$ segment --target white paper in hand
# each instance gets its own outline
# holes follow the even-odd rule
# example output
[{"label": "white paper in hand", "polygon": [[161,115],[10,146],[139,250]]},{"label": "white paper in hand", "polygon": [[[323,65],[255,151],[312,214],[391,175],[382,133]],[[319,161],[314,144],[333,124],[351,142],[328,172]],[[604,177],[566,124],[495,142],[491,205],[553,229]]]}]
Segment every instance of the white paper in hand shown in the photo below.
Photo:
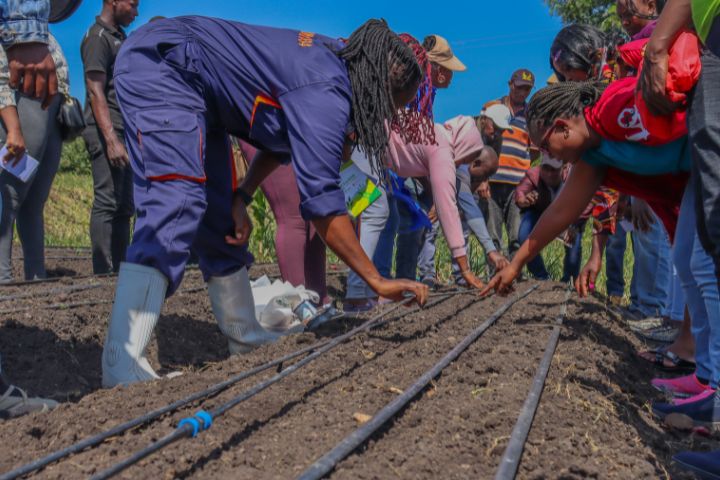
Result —
[{"label": "white paper in hand", "polygon": [[23,182],[27,182],[37,169],[39,164],[37,160],[33,158],[26,153],[15,166],[12,165],[12,161],[5,163],[1,160],[3,158],[7,155],[7,149],[4,145],[0,151],[0,166],[0,167],[19,179]]}]

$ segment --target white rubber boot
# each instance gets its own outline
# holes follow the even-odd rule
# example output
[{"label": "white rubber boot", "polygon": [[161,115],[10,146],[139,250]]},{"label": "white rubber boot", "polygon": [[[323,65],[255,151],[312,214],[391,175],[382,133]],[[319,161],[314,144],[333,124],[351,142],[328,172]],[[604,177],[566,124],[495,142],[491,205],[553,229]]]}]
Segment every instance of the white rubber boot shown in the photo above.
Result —
[{"label": "white rubber boot", "polygon": [[228,337],[230,354],[247,353],[264,344],[270,343],[278,339],[280,335],[265,330],[258,322],[255,313],[255,306],[247,270],[243,268],[233,274],[222,277],[211,277],[208,283],[208,290],[212,308],[222,333]]},{"label": "white rubber boot", "polygon": [[145,351],[158,320],[165,298],[168,282],[167,278],[155,268],[129,263],[121,263],[116,289],[116,294],[102,357],[103,387],[109,388],[122,384],[130,384],[159,378],[150,365],[145,356]]}]

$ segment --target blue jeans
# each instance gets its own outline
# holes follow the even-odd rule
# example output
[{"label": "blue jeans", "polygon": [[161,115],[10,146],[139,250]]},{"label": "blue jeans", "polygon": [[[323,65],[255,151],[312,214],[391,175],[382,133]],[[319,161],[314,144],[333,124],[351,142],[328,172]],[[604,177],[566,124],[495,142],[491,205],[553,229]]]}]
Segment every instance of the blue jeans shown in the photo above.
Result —
[{"label": "blue jeans", "polygon": [[697,234],[693,187],[689,184],[682,201],[675,242],[674,261],[683,288],[692,323],[691,328],[695,343],[696,373],[698,377],[710,380],[710,386],[715,389],[720,381],[720,294],[712,258],[703,248]]},{"label": "blue jeans", "polygon": [[608,237],[606,248],[606,288],[608,296],[624,296],[625,287],[624,274],[624,259],[627,243],[627,232],[618,221],[615,234]]},{"label": "blue jeans", "polygon": [[[439,222],[435,222],[432,229],[423,228],[412,230],[412,219],[403,206],[399,204],[397,208],[399,219],[396,254],[395,259],[396,273],[395,277],[399,279],[417,280],[419,268],[421,278],[435,278],[435,240],[439,226]],[[425,212],[429,211],[433,204],[432,196],[427,192],[422,192],[417,195],[417,201]]]},{"label": "blue jeans", "polygon": [[[681,322],[684,318],[684,312],[686,303],[681,281],[676,269],[673,264],[672,269],[672,276],[670,282],[670,288],[667,305],[662,315],[674,321]],[[673,249],[673,255],[675,250]]]},{"label": "blue jeans", "polygon": [[434,221],[432,229],[425,229],[419,254],[417,259],[418,269],[418,274],[420,281],[430,279],[434,280],[436,276],[435,256],[436,252],[436,242],[440,226],[439,221]]},{"label": "blue jeans", "polygon": [[669,302],[672,271],[671,259],[671,249],[668,237],[664,227],[659,218],[654,215],[654,221],[648,232],[632,231],[634,257],[633,278],[631,289],[631,310],[636,311],[647,317],[658,316],[666,309]]},{"label": "blue jeans", "polygon": [[[565,255],[562,282],[568,282],[572,278],[577,278],[579,274],[580,265],[582,254],[582,234],[578,234],[572,246],[573,247],[565,247]],[[541,213],[533,210],[527,210],[522,215],[519,231],[518,239],[521,244],[527,239],[541,216]],[[527,264],[528,269],[535,279],[546,280],[550,278],[549,274],[546,269],[542,256],[539,254]]]}]

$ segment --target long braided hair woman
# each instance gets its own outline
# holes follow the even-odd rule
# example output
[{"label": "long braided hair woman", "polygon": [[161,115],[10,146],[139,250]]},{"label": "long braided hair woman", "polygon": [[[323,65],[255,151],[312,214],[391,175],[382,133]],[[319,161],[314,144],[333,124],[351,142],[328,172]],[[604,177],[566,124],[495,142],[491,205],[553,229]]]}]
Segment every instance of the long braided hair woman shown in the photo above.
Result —
[{"label": "long braided hair woman", "polygon": [[[387,125],[398,123],[398,109],[412,100],[424,76],[412,52],[382,20],[369,20],[344,42],[309,32],[255,26],[214,18],[191,16],[156,21],[136,31],[125,43],[115,65],[116,86],[126,125],[128,150],[134,174],[137,219],[133,240],[118,278],[116,296],[102,359],[103,383],[106,387],[158,378],[144,354],[166,296],[174,293],[180,284],[191,247],[197,252],[218,326],[227,337],[230,353],[242,353],[278,338],[258,325],[247,268],[254,261],[246,246],[253,226],[247,212],[257,187],[281,164],[291,164],[296,175],[302,217],[311,221],[327,245],[379,294],[397,301],[410,292],[421,305],[427,300],[427,288],[415,282],[383,279],[359,245],[347,213],[344,194],[340,187],[340,165],[354,143],[363,150],[378,173],[388,141]],[[228,133],[241,138],[259,149],[242,184],[236,186],[230,159]]]},{"label": "long braided hair woman", "polygon": [[[391,272],[397,236],[398,254],[395,258],[398,272],[408,271],[412,273],[400,278],[415,278],[418,265],[418,250],[420,239],[417,231],[397,235],[398,226],[401,220],[396,201],[391,189],[383,189],[383,195],[363,212],[358,227],[358,234],[364,250],[373,260],[381,274],[389,276]],[[435,127],[433,120],[432,109],[436,87],[445,88],[448,84],[446,77],[444,85],[435,85],[432,61],[428,53],[420,42],[412,36],[404,33],[400,35],[401,40],[410,47],[420,68],[424,73],[424,78],[417,90],[415,97],[400,113],[399,120],[391,129],[393,139],[404,144],[429,146],[436,144]],[[359,275],[350,271],[347,282],[347,293],[343,308],[347,314],[351,312],[358,313],[374,308],[378,301],[377,293],[367,285]],[[366,174],[377,178],[362,151],[357,150],[352,153],[353,162]],[[412,220],[404,218],[404,222],[412,223]]]}]

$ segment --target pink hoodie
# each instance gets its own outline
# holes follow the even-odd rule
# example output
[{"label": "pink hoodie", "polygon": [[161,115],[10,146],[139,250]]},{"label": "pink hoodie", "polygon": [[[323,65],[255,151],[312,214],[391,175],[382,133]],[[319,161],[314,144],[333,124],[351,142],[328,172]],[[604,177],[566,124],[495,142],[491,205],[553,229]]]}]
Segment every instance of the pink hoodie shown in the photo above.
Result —
[{"label": "pink hoodie", "polygon": [[458,116],[443,124],[435,124],[437,145],[405,144],[398,133],[391,133],[388,151],[388,167],[402,177],[429,177],[436,211],[453,258],[467,255],[456,197],[456,170],[455,159],[467,159],[470,155],[479,153],[483,146],[482,138],[472,117]]}]

